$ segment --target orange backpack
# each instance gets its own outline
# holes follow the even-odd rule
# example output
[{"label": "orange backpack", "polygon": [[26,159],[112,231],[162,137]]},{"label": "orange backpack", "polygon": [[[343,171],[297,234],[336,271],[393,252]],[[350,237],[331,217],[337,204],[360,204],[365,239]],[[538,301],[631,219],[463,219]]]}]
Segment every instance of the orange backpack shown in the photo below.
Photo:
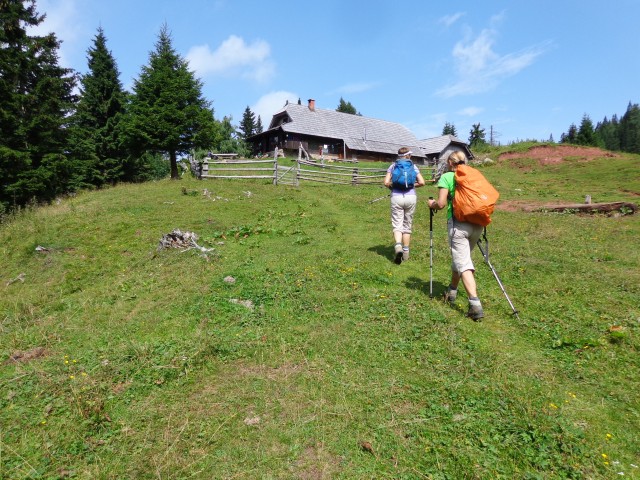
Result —
[{"label": "orange backpack", "polygon": [[453,200],[453,211],[454,217],[458,220],[478,224],[482,226],[487,226],[491,221],[490,215],[493,213],[495,205],[499,197],[499,193],[486,179],[478,170],[462,163],[457,168],[455,172],[455,194]]}]

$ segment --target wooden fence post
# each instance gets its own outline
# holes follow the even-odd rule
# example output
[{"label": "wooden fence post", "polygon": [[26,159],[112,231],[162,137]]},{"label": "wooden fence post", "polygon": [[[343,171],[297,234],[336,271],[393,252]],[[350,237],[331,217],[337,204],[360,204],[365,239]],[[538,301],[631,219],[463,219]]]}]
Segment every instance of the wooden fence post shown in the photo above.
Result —
[{"label": "wooden fence post", "polygon": [[358,168],[356,166],[353,170],[352,181],[352,185],[357,185]]},{"label": "wooden fence post", "polygon": [[278,164],[277,157],[274,161],[274,173],[273,184],[276,185],[278,184]]}]

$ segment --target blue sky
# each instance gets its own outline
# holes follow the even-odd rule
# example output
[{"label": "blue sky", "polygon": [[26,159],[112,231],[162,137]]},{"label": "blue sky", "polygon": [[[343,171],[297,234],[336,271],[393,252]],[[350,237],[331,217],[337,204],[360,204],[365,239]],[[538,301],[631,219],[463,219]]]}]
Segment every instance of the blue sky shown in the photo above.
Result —
[{"label": "blue sky", "polygon": [[286,101],[315,99],[317,108],[336,109],[341,96],[365,116],[401,123],[421,139],[440,135],[446,121],[455,125],[459,138],[467,141],[472,125],[479,122],[488,137],[493,128],[496,141],[504,144],[523,139],[558,140],[572,122],[578,125],[586,112],[595,123],[616,113],[621,118],[629,102],[640,103],[640,45],[637,23],[640,18],[640,0],[618,0],[610,4],[596,0],[479,1],[369,0],[281,0],[273,3],[262,0],[37,0],[38,11],[48,16],[40,29],[55,32],[61,41],[60,64],[87,73],[86,53],[100,26],[105,32],[108,48],[116,59],[124,88],[129,89],[147,62],[163,23],[168,25],[176,51],[189,61],[190,67],[204,84],[203,95],[212,102],[216,118],[231,115],[237,125],[247,105],[260,116],[265,127]]}]

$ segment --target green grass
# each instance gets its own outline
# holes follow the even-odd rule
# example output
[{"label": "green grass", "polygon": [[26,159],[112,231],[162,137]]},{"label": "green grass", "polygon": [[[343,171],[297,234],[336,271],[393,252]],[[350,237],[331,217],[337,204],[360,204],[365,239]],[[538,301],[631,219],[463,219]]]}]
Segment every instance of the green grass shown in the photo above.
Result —
[{"label": "green grass", "polygon": [[[479,324],[464,318],[464,293],[456,310],[429,296],[429,216],[424,201],[417,214],[410,262],[393,265],[388,201],[368,203],[384,194],[381,188],[303,184],[300,188],[274,187],[267,182],[182,180],[120,186],[79,195],[52,206],[24,211],[0,226],[0,429],[0,478],[240,478],[539,479],[574,478],[640,478],[640,357],[640,263],[638,218],[496,211],[489,232],[491,259],[521,316],[518,322],[489,270],[475,252],[478,283],[487,318]],[[597,201],[638,201],[640,158],[630,155],[617,160],[604,158],[582,165],[571,161],[551,167],[523,169],[518,161],[498,163],[482,170],[499,189],[503,200],[580,201],[588,193]],[[450,274],[443,215],[434,217],[434,291],[441,296]],[[205,258],[196,251],[155,250],[161,237],[175,228],[198,233],[200,245],[215,249]],[[11,360],[20,351],[36,357]],[[433,192],[420,190],[422,201]],[[251,300],[253,309],[237,303]]]}]

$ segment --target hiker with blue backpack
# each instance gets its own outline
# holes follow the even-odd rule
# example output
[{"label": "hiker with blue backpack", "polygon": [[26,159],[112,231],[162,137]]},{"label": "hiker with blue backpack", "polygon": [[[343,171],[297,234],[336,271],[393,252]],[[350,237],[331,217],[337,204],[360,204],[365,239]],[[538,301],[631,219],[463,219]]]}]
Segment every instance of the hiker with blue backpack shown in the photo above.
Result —
[{"label": "hiker with blue backpack", "polygon": [[394,263],[399,264],[409,259],[409,253],[413,219],[415,213],[417,202],[416,188],[421,187],[426,183],[418,168],[411,160],[412,151],[408,147],[403,147],[398,150],[398,158],[387,170],[384,181],[384,185],[391,190],[391,219],[394,241]]}]

